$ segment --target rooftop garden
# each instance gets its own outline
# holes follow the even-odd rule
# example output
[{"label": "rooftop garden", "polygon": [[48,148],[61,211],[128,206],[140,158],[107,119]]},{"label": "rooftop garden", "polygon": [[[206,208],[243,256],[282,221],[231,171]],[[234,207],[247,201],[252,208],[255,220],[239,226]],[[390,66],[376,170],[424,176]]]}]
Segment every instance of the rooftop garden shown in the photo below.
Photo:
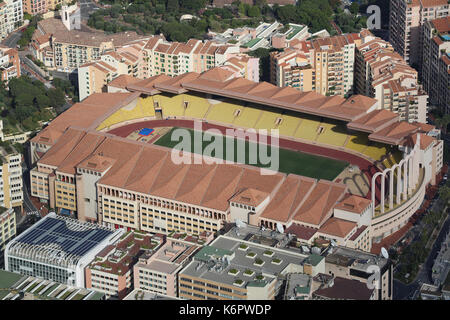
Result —
[{"label": "rooftop garden", "polygon": [[252,252],[248,252],[250,253],[247,253],[246,257],[251,258],[252,258],[256,257],[256,253]]},{"label": "rooftop garden", "polygon": [[227,272],[231,275],[237,275],[239,272],[240,271],[234,268],[231,269]]},{"label": "rooftop garden", "polygon": [[264,261],[262,259],[258,258],[256,258],[254,262],[254,264],[258,266],[262,266],[264,263]]},{"label": "rooftop garden", "polygon": [[272,263],[277,264],[279,264],[283,261],[282,260],[278,258],[274,258],[273,260],[272,258]]},{"label": "rooftop garden", "polygon": [[249,269],[246,269],[243,274],[247,276],[253,276],[255,272]]},{"label": "rooftop garden", "polygon": [[244,281],[240,279],[235,279],[233,283],[234,285],[241,286],[243,285]]},{"label": "rooftop garden", "polygon": [[245,244],[240,244],[239,249],[242,250],[247,250],[248,248],[249,247]]},{"label": "rooftop garden", "polygon": [[265,252],[264,250],[264,255],[270,257],[272,257],[274,253],[273,251],[267,250]]}]

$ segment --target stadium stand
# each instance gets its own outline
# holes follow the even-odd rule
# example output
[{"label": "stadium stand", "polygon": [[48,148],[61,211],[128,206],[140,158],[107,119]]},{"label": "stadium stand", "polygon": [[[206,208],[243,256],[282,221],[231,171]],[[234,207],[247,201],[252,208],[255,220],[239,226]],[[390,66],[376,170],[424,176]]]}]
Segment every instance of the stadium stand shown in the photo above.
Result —
[{"label": "stadium stand", "polygon": [[222,102],[222,103],[211,105],[210,109],[206,117],[207,120],[215,121],[230,124],[234,121],[235,116],[234,115],[237,109],[243,110],[242,109],[244,108],[241,106],[226,102]]},{"label": "stadium stand", "polygon": [[300,122],[300,118],[298,117],[293,116],[289,115],[283,115],[282,117],[282,121],[279,125],[278,128],[280,131],[280,135],[287,136],[294,136],[294,134]]},{"label": "stadium stand", "polygon": [[183,95],[184,102],[188,102],[187,108],[185,108],[185,117],[196,119],[203,119],[205,116],[210,106],[210,105],[206,99],[192,95]]},{"label": "stadium stand", "polygon": [[319,128],[319,133],[318,137],[316,141],[320,143],[341,147],[343,147],[348,137],[346,130],[344,126],[339,124],[333,123],[330,121],[320,123]]},{"label": "stadium stand", "polygon": [[184,109],[185,111],[183,97],[182,95],[175,95],[171,97],[169,96],[162,96],[162,95],[158,98],[160,98],[160,105],[163,111],[163,116],[166,117],[180,117],[184,116]]},{"label": "stadium stand", "polygon": [[389,153],[386,159],[382,160],[384,161],[382,162],[385,167],[386,168],[390,168],[395,164],[399,163],[402,160],[403,156],[401,152],[399,151],[394,151],[396,152]]},{"label": "stadium stand", "polygon": [[282,117],[280,113],[276,113],[269,111],[262,111],[262,113],[260,117],[255,126],[255,129],[275,129],[277,126],[277,119],[279,119]]},{"label": "stadium stand", "polygon": [[382,157],[388,153],[388,150],[385,145],[384,145],[377,143],[373,143],[373,144],[369,146],[365,149],[363,153],[369,157],[375,160],[381,160]]},{"label": "stadium stand", "polygon": [[261,110],[250,107],[244,107],[241,111],[239,115],[235,117],[233,124],[240,127],[249,128],[255,128],[255,125],[259,118],[262,111]]},{"label": "stadium stand", "polygon": [[345,147],[351,150],[362,153],[367,147],[369,143],[369,141],[367,135],[361,134],[356,134],[354,135],[350,135],[347,143]]},{"label": "stadium stand", "polygon": [[295,134],[295,137],[311,141],[315,141],[316,138],[318,134],[318,128],[320,123],[320,119],[316,117],[311,117],[305,116],[301,121],[300,125],[297,130]]},{"label": "stadium stand", "polygon": [[139,98],[138,103],[140,106],[142,110],[145,115],[145,117],[153,117],[155,116],[155,112],[153,103],[153,99],[150,97],[146,97],[148,98]]}]

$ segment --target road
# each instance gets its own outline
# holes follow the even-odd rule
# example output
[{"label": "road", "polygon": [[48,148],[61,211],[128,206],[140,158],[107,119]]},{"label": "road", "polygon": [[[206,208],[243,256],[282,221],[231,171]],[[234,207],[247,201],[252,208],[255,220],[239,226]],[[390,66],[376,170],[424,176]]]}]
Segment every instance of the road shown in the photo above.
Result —
[{"label": "road", "polygon": [[2,45],[12,48],[15,48],[17,45],[17,43],[21,37],[22,34],[21,29],[18,30],[12,33],[6,38],[2,41]]},{"label": "road", "polygon": [[445,240],[445,236],[450,229],[450,216],[448,215],[444,224],[440,231],[439,235],[434,243],[425,263],[422,265],[420,270],[416,277],[415,281],[408,285],[404,284],[397,280],[394,280],[394,300],[409,300],[417,297],[418,291],[422,283],[432,283],[431,273],[434,261],[436,258],[441,246],[443,241]]}]

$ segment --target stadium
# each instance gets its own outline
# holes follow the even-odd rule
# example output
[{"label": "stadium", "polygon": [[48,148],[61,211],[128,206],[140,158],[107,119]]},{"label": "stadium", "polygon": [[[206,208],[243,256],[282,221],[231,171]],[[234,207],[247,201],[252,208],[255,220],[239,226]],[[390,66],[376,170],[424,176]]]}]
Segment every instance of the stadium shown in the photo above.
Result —
[{"label": "stadium", "polygon": [[[370,251],[371,241],[378,242],[402,227],[422,204],[428,184],[433,184],[442,167],[443,147],[439,131],[429,124],[401,122],[397,114],[386,110],[375,110],[375,99],[357,95],[346,98],[335,96],[323,96],[314,92],[300,92],[292,88],[280,88],[264,82],[256,83],[240,78],[231,78],[226,70],[213,69],[201,74],[189,73],[173,78],[162,75],[143,80],[120,76],[108,85],[108,93],[96,94],[73,106],[54,120],[31,141],[31,161],[37,165],[30,173],[32,194],[61,212],[76,215],[78,219],[116,226],[166,233],[177,230],[193,233],[218,230],[226,223],[239,220],[274,230],[279,226],[306,242],[311,242],[318,237]],[[203,130],[214,128],[224,133],[229,128],[279,129],[280,172],[270,177],[260,177],[254,167],[244,164],[214,166],[200,165],[174,167],[167,159],[171,145],[170,134],[174,128],[194,129],[194,123],[201,121]]]}]

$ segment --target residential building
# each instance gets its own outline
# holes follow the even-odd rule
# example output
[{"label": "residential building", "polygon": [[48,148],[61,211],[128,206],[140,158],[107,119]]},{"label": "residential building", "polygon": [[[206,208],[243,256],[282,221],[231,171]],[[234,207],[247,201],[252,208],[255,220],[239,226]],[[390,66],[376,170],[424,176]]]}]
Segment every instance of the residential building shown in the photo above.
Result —
[{"label": "residential building", "polygon": [[49,8],[49,3],[50,3],[56,0],[22,0],[23,2],[23,11],[28,13],[32,15],[43,14],[47,12]]},{"label": "residential building", "polygon": [[90,32],[73,29],[69,31],[60,19],[52,18],[38,21],[38,27],[33,35],[30,47],[32,53],[36,59],[40,60],[50,69],[66,72],[71,72],[86,63],[99,59],[101,55],[107,51],[148,38],[148,37],[138,35],[134,32],[126,32],[108,35],[103,32],[90,31]]},{"label": "residential building", "polygon": [[104,52],[97,60],[87,62],[78,68],[79,88],[80,101],[84,99],[93,93],[98,93],[106,90],[106,84],[120,75],[127,75],[143,79],[162,74],[174,77],[180,75],[191,72],[200,72],[218,67],[228,70],[233,73],[235,77],[242,77],[257,82],[259,81],[259,58],[250,57],[244,54],[239,54],[239,46],[223,45],[209,41],[203,42],[199,40],[191,39],[187,43],[167,42],[159,35],[146,40],[136,41]]},{"label": "residential building", "polygon": [[377,109],[385,109],[393,112],[399,115],[401,120],[412,122],[427,122],[427,102],[428,96],[419,83],[417,71],[408,65],[406,61],[394,50],[390,43],[372,35],[369,31],[366,31],[361,43],[356,49],[355,76],[355,87],[356,93],[365,95],[377,99]]},{"label": "residential building", "polygon": [[325,272],[325,261],[324,257],[314,254],[308,256],[295,252],[249,241],[242,240],[227,236],[221,235],[209,245],[202,248],[195,255],[192,260],[179,274],[179,297],[186,299],[252,300],[273,300],[280,290],[282,282],[279,278],[290,273],[302,273],[312,276]]},{"label": "residential building", "polygon": [[75,287],[85,288],[85,268],[95,257],[101,251],[109,245],[115,243],[124,231],[122,229],[114,231],[104,227],[89,223],[83,222],[50,213],[8,243],[5,250],[5,270],[53,281]]},{"label": "residential building", "polygon": [[22,159],[22,155],[15,150],[16,149],[8,144],[4,147],[0,147],[0,206],[7,208],[18,207],[22,210],[23,198],[23,194],[22,169],[21,165]]},{"label": "residential building", "polygon": [[436,106],[446,114],[450,113],[450,16],[442,18],[426,21],[423,27],[423,39],[421,73],[423,85],[425,90],[428,94],[430,104]]},{"label": "residential building", "polygon": [[355,33],[326,38],[322,38],[304,41],[294,41],[282,52],[272,52],[270,57],[271,67],[270,73],[272,83],[280,87],[292,87],[300,91],[314,91],[323,95],[338,95],[345,96],[352,93],[353,89],[354,66],[355,56],[355,47],[361,43],[360,35]]},{"label": "residential building", "polygon": [[19,55],[17,49],[0,46],[0,62],[1,80],[8,83],[10,79],[21,76],[20,61]]},{"label": "residential building", "polygon": [[[325,274],[336,278],[338,277],[360,282],[367,288],[369,284],[374,289],[373,298],[369,295],[370,299],[379,300],[393,300],[393,265],[391,260],[376,255],[345,247],[336,247],[328,253],[325,259]],[[375,272],[379,272],[377,276],[372,276]]]},{"label": "residential building", "polygon": [[0,4],[0,40],[4,39],[13,31],[21,26],[23,22],[23,9],[22,0],[3,0]]},{"label": "residential building", "polygon": [[421,37],[422,27],[426,21],[432,20],[448,16],[450,12],[450,7],[447,0],[390,0],[389,32],[389,41],[393,47],[404,59],[408,63],[412,66],[419,66],[421,62],[421,55],[422,41]]},{"label": "residential building", "polygon": [[86,283],[86,288],[91,288],[97,291],[105,293],[106,298],[111,299],[123,299],[133,288],[133,284],[135,281],[135,276],[133,271],[135,264],[139,261],[142,256],[148,257],[152,255],[157,251],[163,240],[163,237],[153,236],[135,231],[129,231],[122,236],[118,242],[108,246],[96,255],[95,259],[87,266],[85,271]]},{"label": "residential building", "polygon": [[5,246],[9,240],[15,237],[16,233],[16,214],[12,208],[8,209],[0,206],[0,252],[3,253]]},{"label": "residential building", "polygon": [[[206,241],[198,238],[198,240],[191,236],[185,235],[183,239],[181,234],[173,234],[167,237],[165,244],[158,249],[153,255],[145,255],[140,258],[138,263],[134,267],[134,288],[144,291],[158,294],[170,297],[178,297],[178,274],[189,261],[191,257]],[[210,232],[208,237],[213,238],[213,234]]]}]

